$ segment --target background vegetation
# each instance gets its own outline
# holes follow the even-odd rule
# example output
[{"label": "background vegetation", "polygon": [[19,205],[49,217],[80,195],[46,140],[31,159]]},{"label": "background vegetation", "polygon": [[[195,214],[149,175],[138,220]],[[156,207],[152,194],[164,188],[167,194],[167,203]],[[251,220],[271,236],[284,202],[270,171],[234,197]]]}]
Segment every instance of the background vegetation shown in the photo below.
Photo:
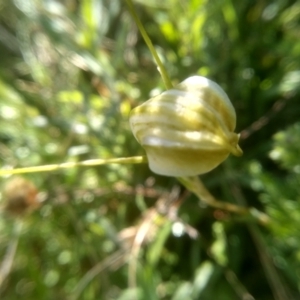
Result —
[{"label": "background vegetation", "polygon": [[[279,300],[300,299],[300,157],[300,22],[300,0],[265,1],[195,0],[136,0],[135,5],[140,18],[163,60],[174,84],[194,74],[210,77],[224,88],[236,108],[238,121],[237,132],[241,132],[242,158],[231,157],[218,168],[202,177],[208,189],[219,199],[265,212],[272,220],[264,226],[245,218],[201,204],[195,196],[185,191],[174,178],[158,176],[150,172],[147,165],[113,165],[25,175],[39,190],[40,207],[32,213],[10,214],[3,208],[0,221],[0,255],[2,259],[0,295],[2,300],[26,299],[166,299]],[[127,157],[145,153],[129,131],[128,119],[130,110],[165,88],[150,54],[127,9],[125,1],[117,0],[16,0],[12,1],[0,0],[0,159],[3,168],[29,166],[97,158]],[[3,266],[10,261],[12,265],[6,277]],[[3,190],[9,179],[2,178],[0,184]],[[4,208],[7,200],[3,195],[1,204]]]}]

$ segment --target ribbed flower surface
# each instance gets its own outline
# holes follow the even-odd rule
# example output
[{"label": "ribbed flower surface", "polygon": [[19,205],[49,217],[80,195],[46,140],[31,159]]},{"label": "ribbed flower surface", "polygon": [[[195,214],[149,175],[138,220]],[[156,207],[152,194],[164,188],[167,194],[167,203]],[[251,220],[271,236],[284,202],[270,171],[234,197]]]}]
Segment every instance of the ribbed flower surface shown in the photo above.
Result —
[{"label": "ribbed flower surface", "polygon": [[136,139],[145,149],[148,157],[150,169],[156,173],[169,176],[189,176],[201,174],[208,172],[220,164],[231,153],[237,156],[242,155],[242,151],[238,145],[239,136],[234,131],[236,124],[236,116],[235,111],[227,95],[220,86],[205,77],[193,76],[182,82],[173,89],[167,91],[147,101],[133,110],[130,117],[130,123],[132,131]]}]

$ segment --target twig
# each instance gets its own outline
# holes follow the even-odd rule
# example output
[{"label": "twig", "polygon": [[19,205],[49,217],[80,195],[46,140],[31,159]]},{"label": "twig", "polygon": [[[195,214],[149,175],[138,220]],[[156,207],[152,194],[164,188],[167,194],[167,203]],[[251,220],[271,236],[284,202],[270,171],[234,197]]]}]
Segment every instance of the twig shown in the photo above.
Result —
[{"label": "twig", "polygon": [[238,296],[241,300],[255,300],[255,298],[248,292],[246,288],[240,281],[235,273],[230,269],[225,269],[225,276],[227,280],[234,290]]},{"label": "twig", "polygon": [[0,267],[0,289],[2,285],[2,284],[9,274],[11,270],[16,251],[21,231],[23,226],[23,222],[19,220],[16,220],[15,223],[13,233],[13,237],[8,246],[4,257]]},{"label": "twig", "polygon": [[78,300],[83,291],[90,282],[98,275],[106,269],[111,267],[114,265],[120,266],[126,262],[127,251],[123,249],[120,250],[115,252],[104,260],[98,263],[83,276],[76,286],[74,290],[73,294],[70,298],[70,300]]},{"label": "twig", "polygon": [[277,100],[269,111],[267,112],[261,117],[254,122],[248,127],[241,131],[240,135],[240,139],[242,140],[246,139],[255,132],[259,130],[268,124],[270,121],[272,119],[287,105],[288,101],[292,99],[292,95],[293,94],[289,93],[284,96],[284,98]]}]

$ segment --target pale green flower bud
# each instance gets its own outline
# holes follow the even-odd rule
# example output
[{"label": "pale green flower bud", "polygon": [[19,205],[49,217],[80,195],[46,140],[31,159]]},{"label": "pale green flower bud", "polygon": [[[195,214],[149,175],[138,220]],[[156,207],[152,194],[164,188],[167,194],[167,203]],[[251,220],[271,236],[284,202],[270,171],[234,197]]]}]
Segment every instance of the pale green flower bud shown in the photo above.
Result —
[{"label": "pale green flower bud", "polygon": [[230,153],[236,156],[242,155],[242,151],[238,145],[239,135],[233,132],[236,125],[236,116],[235,111],[227,95],[219,85],[205,77],[194,76],[188,78],[173,88],[149,100],[132,110],[130,117],[130,123],[131,129],[136,139],[146,149],[150,169],[155,173],[163,175],[179,177],[198,175],[211,171],[227,158]]}]

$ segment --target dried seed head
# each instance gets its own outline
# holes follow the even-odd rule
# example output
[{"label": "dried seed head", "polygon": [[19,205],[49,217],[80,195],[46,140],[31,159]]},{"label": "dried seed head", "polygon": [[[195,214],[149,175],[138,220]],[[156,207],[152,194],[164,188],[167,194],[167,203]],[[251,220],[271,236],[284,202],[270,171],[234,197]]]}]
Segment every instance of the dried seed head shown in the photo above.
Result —
[{"label": "dried seed head", "polygon": [[38,190],[32,182],[22,177],[15,177],[8,181],[4,187],[3,194],[5,201],[4,207],[5,211],[15,215],[22,215],[27,212],[33,210],[39,206],[39,203],[37,199]]}]

